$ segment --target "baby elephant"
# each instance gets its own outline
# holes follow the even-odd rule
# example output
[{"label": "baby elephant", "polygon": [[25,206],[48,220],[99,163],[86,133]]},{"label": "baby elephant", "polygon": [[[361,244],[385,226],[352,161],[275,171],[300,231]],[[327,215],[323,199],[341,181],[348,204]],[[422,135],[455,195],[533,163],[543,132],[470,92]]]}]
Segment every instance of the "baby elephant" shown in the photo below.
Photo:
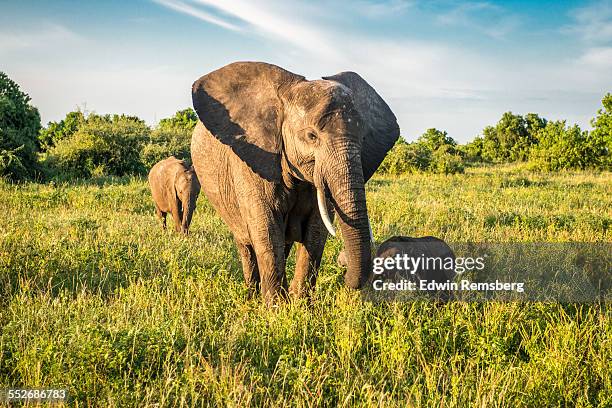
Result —
[{"label": "baby elephant", "polygon": [[156,214],[162,221],[163,228],[166,229],[166,214],[171,212],[174,222],[176,231],[188,234],[190,224],[200,190],[200,184],[194,169],[186,164],[183,160],[179,160],[172,156],[155,164],[150,171],[148,178],[156,210]]}]

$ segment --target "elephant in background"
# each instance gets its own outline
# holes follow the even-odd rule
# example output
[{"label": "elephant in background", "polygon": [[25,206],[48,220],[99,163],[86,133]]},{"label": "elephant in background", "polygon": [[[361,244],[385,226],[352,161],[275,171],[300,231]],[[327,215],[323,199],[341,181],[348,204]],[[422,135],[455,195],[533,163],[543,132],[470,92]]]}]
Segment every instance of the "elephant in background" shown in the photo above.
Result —
[{"label": "elephant in background", "polygon": [[167,213],[171,214],[173,219],[176,231],[184,234],[188,234],[192,217],[196,207],[196,202],[200,192],[200,183],[193,167],[189,166],[183,161],[172,156],[155,164],[151,169],[149,173],[148,178],[153,198],[155,204],[156,214],[161,221],[164,229],[166,228],[166,217]]},{"label": "elephant in background", "polygon": [[[345,72],[318,80],[309,80],[274,65],[260,62],[236,62],[201,77],[192,86],[193,105],[199,119],[193,134],[191,148],[192,160],[205,194],[232,232],[241,258],[244,276],[248,286],[255,291],[259,290],[268,302],[286,291],[295,296],[306,296],[314,286],[328,232],[335,236],[332,220],[337,213],[348,259],[345,283],[349,288],[360,288],[368,279],[370,272],[370,248],[371,234],[366,203],[365,183],[374,173],[399,136],[399,129],[396,118],[388,106],[370,85],[356,73]],[[289,287],[285,272],[286,260],[292,245],[298,243],[295,275]]]}]

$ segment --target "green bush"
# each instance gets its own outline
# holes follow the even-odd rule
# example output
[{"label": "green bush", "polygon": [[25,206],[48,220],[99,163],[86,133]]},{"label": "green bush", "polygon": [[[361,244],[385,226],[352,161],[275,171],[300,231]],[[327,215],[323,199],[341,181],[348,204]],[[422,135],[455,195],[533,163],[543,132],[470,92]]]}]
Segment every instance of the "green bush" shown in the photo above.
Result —
[{"label": "green bush", "polygon": [[401,137],[394,146],[388,153],[378,170],[379,174],[397,175],[422,171],[436,173],[451,174],[464,171],[463,159],[457,148],[457,143],[443,131],[432,128],[426,131],[415,143],[408,143]]},{"label": "green bush", "polygon": [[532,148],[529,160],[531,168],[546,171],[554,171],[566,169],[604,168],[607,160],[609,168],[609,157],[601,139],[595,134],[586,131],[582,131],[577,124],[567,128],[566,121],[550,122],[536,134],[539,140],[538,145]]},{"label": "green bush", "polygon": [[79,110],[70,112],[66,116],[66,117],[58,122],[49,122],[46,128],[41,130],[38,138],[41,150],[46,151],[52,148],[60,141],[72,136],[86,120],[85,115]]},{"label": "green bush", "polygon": [[505,112],[495,126],[488,126],[483,129],[482,136],[477,138],[472,142],[467,144],[461,150],[467,153],[467,160],[473,162],[479,161],[501,163],[505,162],[526,161],[529,156],[531,148],[538,143],[537,136],[537,132],[546,125],[547,120],[534,113],[528,113],[526,116],[516,115],[511,112]]},{"label": "green bush", "polygon": [[190,148],[191,136],[191,131],[180,127],[168,127],[162,128],[160,127],[152,131],[148,141],[143,147],[140,159],[145,168],[149,169],[156,163],[161,160],[173,155],[178,158],[191,162]]},{"label": "green bush", "polygon": [[150,130],[143,121],[135,117],[123,115],[103,116],[91,115],[78,129],[75,133],[64,139],[58,141],[56,145],[48,151],[47,161],[55,170],[65,176],[82,177],[87,177],[103,175],[111,175],[120,176],[130,174],[144,174],[146,170],[140,159],[142,149],[150,134]]},{"label": "green bush", "polygon": [[77,177],[85,178],[93,176],[108,175],[120,176],[124,175],[145,174],[155,163],[172,155],[178,158],[190,161],[190,149],[191,135],[197,121],[196,113],[190,108],[176,112],[174,116],[161,120],[157,128],[152,131],[140,118],[123,115],[99,115],[93,114],[86,116],[80,111],[71,112],[60,122],[50,122],[46,128],[40,132],[39,140],[44,150],[44,163],[52,175],[66,178]]},{"label": "green bush", "polygon": [[13,180],[21,180],[39,175],[40,171],[37,161],[37,155],[38,149],[37,138],[41,125],[39,111],[29,103],[31,99],[26,93],[21,91],[19,86],[4,73],[0,71],[0,175]]},{"label": "green bush", "polygon": [[425,150],[420,148],[413,143],[408,143],[402,138],[400,138],[389,152],[381,164],[378,170],[379,174],[396,175],[411,173],[420,170],[425,170],[429,162],[429,158],[428,154]]},{"label": "green bush", "polygon": [[141,161],[146,168],[150,168],[157,162],[170,156],[174,156],[190,163],[191,161],[190,146],[192,133],[198,120],[196,113],[193,109],[188,108],[177,112],[174,116],[160,120],[157,128],[152,132],[149,140],[145,145],[141,153]]},{"label": "green bush", "polygon": [[484,138],[477,136],[473,141],[466,144],[457,146],[458,151],[467,163],[478,163],[486,161],[483,157]]},{"label": "green bush", "polygon": [[595,161],[592,166],[610,170],[612,167],[612,93],[607,93],[602,100],[603,109],[599,109],[595,118],[591,119],[591,125],[593,129],[590,133],[591,138],[590,142],[594,151]]},{"label": "green bush", "polygon": [[432,153],[431,160],[428,168],[431,173],[448,174],[463,173],[464,169],[463,159],[457,151],[452,145],[446,144],[439,147]]},{"label": "green bush", "polygon": [[196,112],[191,108],[187,108],[176,112],[174,116],[167,118],[161,119],[159,123],[158,128],[163,130],[174,129],[182,129],[189,132],[191,134],[197,123],[198,119]]}]

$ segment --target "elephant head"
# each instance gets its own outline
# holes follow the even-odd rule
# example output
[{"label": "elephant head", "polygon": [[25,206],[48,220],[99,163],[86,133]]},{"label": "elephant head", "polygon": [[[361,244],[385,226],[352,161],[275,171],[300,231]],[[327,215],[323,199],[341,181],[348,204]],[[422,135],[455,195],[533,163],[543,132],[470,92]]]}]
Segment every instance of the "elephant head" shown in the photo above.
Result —
[{"label": "elephant head", "polygon": [[273,182],[282,183],[287,174],[316,186],[320,215],[330,233],[335,234],[328,212],[328,201],[338,215],[349,264],[344,280],[349,287],[358,288],[367,280],[370,269],[370,233],[364,184],[371,177],[399,136],[399,128],[394,115],[388,106],[370,85],[356,73],[345,72],[318,80],[308,80],[274,65],[256,62],[238,62],[226,66],[202,77],[193,84],[192,93],[194,107],[200,120],[212,135],[228,146],[259,176]]},{"label": "elephant head", "polygon": [[176,194],[182,205],[180,209],[181,227],[183,233],[187,234],[188,232],[192,217],[196,207],[196,203],[200,190],[200,184],[196,174],[192,166],[188,171],[181,171],[176,173],[174,184]]}]

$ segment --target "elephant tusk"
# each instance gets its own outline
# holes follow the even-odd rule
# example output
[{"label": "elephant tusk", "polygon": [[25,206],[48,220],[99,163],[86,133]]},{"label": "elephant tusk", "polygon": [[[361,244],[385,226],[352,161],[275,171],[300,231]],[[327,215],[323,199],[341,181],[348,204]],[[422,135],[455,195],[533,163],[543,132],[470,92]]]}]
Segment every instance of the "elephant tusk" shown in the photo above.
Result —
[{"label": "elephant tusk", "polygon": [[368,218],[368,223],[370,238],[371,243],[375,243],[374,237],[371,225],[369,220]]},{"label": "elephant tusk", "polygon": [[333,224],[329,217],[326,204],[326,200],[324,194],[319,187],[317,190],[317,200],[320,213],[322,219],[324,224],[328,231],[332,236],[336,236],[336,232],[333,226]]}]

